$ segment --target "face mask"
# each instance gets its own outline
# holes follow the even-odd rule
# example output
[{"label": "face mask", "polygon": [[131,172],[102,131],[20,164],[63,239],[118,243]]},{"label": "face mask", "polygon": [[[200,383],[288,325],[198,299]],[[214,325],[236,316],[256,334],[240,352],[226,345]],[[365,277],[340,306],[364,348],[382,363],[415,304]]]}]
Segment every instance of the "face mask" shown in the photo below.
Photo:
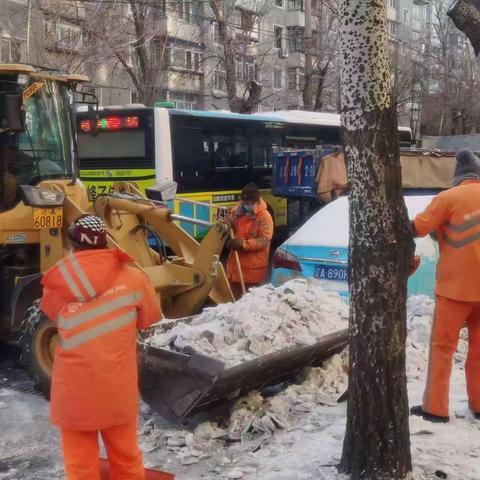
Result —
[{"label": "face mask", "polygon": [[243,207],[246,213],[253,213],[255,208],[255,205],[251,205],[243,204]]}]

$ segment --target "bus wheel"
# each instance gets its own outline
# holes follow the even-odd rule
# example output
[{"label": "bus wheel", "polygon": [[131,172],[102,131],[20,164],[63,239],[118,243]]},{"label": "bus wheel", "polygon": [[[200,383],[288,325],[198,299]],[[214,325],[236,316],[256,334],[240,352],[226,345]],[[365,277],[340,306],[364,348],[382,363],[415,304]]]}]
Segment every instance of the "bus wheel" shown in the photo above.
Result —
[{"label": "bus wheel", "polygon": [[54,358],[56,347],[58,340],[58,334],[56,326],[45,317],[40,310],[38,299],[27,311],[26,316],[23,322],[20,343],[22,354],[22,361],[34,383],[35,388],[41,392],[48,400],[50,396],[50,389]]}]

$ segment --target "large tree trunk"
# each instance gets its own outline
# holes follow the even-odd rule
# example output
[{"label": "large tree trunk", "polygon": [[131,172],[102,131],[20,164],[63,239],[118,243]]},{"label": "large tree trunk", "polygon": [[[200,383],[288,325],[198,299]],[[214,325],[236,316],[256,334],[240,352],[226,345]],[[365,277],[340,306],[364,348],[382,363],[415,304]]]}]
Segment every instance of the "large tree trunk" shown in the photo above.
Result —
[{"label": "large tree trunk", "polygon": [[351,475],[351,480],[404,480],[411,470],[405,359],[407,278],[412,262],[414,246],[402,193],[397,128],[396,107],[392,100],[390,81],[389,46],[386,31],[386,12],[383,0],[342,0],[342,116],[350,193],[350,244],[349,248],[350,328],[350,369],[346,432],[340,470]]},{"label": "large tree trunk", "polygon": [[303,105],[305,110],[311,110],[313,102],[313,59],[312,52],[313,48],[312,41],[312,0],[305,0],[305,17],[304,40],[305,59],[304,78],[304,86],[302,94]]},{"label": "large tree trunk", "polygon": [[447,14],[453,21],[457,28],[466,34],[470,41],[474,49],[476,57],[480,52],[480,0],[456,0],[447,12]]}]

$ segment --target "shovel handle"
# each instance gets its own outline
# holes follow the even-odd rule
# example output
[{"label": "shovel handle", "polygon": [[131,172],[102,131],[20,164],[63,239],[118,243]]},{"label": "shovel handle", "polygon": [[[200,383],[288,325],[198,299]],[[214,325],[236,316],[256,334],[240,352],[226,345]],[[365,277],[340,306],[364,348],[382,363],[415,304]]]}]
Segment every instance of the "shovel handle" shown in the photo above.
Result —
[{"label": "shovel handle", "polygon": [[[238,253],[238,251],[234,250],[233,252],[236,266],[239,276],[242,293],[243,296],[246,292],[246,291],[243,274],[242,270]],[[230,236],[232,240],[233,238],[234,240],[235,236],[232,228],[230,231]]]}]

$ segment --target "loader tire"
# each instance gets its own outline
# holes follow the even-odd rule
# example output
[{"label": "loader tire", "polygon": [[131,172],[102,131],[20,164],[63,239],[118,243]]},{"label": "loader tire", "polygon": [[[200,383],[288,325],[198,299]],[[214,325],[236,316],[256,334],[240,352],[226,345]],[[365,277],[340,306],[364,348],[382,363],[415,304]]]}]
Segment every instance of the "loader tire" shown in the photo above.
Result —
[{"label": "loader tire", "polygon": [[20,340],[21,354],[22,362],[27,370],[34,383],[36,389],[40,391],[49,400],[54,356],[58,335],[57,329],[54,324],[45,317],[40,310],[39,303],[39,299],[26,311],[26,316],[22,324],[22,332]]}]

